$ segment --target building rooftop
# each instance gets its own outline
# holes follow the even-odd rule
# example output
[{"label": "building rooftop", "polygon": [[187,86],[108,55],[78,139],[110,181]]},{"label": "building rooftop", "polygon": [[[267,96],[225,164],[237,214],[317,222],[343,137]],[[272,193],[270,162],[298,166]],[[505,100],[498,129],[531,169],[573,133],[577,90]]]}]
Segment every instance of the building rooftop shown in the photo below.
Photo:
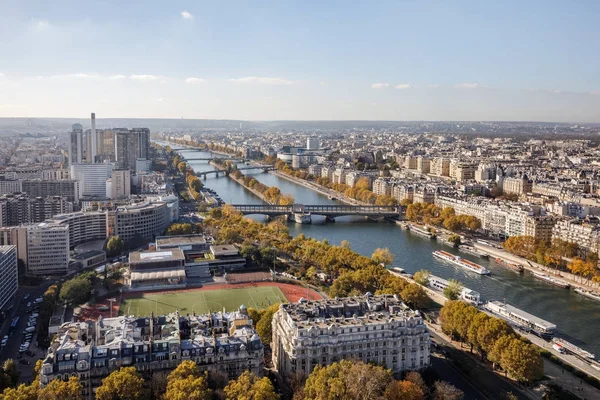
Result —
[{"label": "building rooftop", "polygon": [[184,235],[180,236],[164,236],[156,238],[156,247],[167,246],[174,246],[197,245],[202,245],[206,244],[206,238],[202,235]]},{"label": "building rooftop", "polygon": [[146,252],[133,252],[129,254],[129,263],[142,263],[162,261],[177,260],[185,260],[185,258],[182,249],[172,249],[172,250],[157,252],[148,251]]},{"label": "building rooftop", "polygon": [[209,247],[211,252],[215,257],[232,256],[238,255],[239,253],[237,249],[234,245],[214,245]]}]

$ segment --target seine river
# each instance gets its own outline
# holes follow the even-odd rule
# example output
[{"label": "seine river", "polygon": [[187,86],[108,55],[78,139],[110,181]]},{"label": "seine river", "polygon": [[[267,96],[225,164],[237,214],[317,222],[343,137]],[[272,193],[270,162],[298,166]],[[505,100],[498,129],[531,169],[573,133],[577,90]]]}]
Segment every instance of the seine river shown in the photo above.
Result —
[{"label": "seine river", "polygon": [[[335,223],[327,223],[313,216],[313,224],[301,225],[292,222],[288,223],[290,234],[295,235],[302,233],[320,240],[326,239],[333,244],[338,244],[343,240],[350,241],[353,250],[368,256],[378,247],[387,248],[395,255],[394,265],[402,267],[408,272],[413,273],[421,269],[428,269],[432,274],[448,279],[457,279],[467,287],[480,292],[484,300],[502,300],[557,325],[561,336],[600,356],[600,302],[588,299],[568,290],[558,288],[534,279],[530,273],[520,275],[489,261],[466,255],[441,244],[404,231],[394,224],[379,222],[370,222],[364,219],[338,218]],[[283,193],[290,193],[298,203],[307,204],[332,204],[337,203],[305,187],[271,174],[260,171],[243,171],[247,175],[251,175],[266,185],[279,187]],[[204,182],[206,186],[216,191],[226,203],[237,204],[262,204],[261,200],[228,177],[210,175]],[[442,249],[462,256],[483,265],[492,272],[492,276],[480,276],[439,261],[432,256],[432,251]],[[190,161],[190,165],[198,172],[214,170],[206,161]],[[185,150],[177,146],[171,146],[189,158],[210,156],[208,153]]]}]

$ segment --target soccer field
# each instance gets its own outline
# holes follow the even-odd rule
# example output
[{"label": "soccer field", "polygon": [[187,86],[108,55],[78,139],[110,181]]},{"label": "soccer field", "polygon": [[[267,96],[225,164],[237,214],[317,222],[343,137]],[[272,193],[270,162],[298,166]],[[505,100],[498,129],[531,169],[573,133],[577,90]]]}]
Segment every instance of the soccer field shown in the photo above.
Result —
[{"label": "soccer field", "polygon": [[222,311],[224,307],[228,312],[238,309],[242,304],[249,308],[265,308],[272,304],[283,302],[288,302],[280,289],[274,286],[260,286],[255,287],[231,289],[203,290],[161,293],[144,293],[139,297],[124,299],[120,306],[120,315],[149,316],[153,311],[155,315],[162,315],[170,313],[176,310],[183,314],[192,313],[202,314],[210,312]]}]

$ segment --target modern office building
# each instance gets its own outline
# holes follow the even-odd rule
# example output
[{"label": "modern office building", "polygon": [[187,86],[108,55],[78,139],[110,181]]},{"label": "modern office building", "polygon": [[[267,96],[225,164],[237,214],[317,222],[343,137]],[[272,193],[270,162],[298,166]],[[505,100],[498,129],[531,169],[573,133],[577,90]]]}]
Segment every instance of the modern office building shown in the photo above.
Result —
[{"label": "modern office building", "polygon": [[143,202],[117,207],[116,209],[107,211],[107,234],[110,236],[118,236],[125,241],[133,239],[137,237],[147,241],[153,240],[156,236],[162,233],[168,226],[170,222],[170,210],[165,202]]},{"label": "modern office building", "polygon": [[71,167],[71,177],[79,182],[79,197],[98,198],[102,199],[106,197],[106,183],[107,179],[111,178],[114,167],[114,163],[97,163],[93,164],[73,164]]},{"label": "modern office building", "polygon": [[12,245],[4,245],[0,247],[0,311],[8,309],[11,306],[18,289],[18,274],[17,253],[16,246]]},{"label": "modern office building", "polygon": [[57,215],[49,221],[55,224],[68,227],[69,237],[69,243],[71,247],[94,240],[101,240],[107,238],[107,221],[106,212],[96,211],[90,211],[88,212],[79,212]]},{"label": "modern office building", "polygon": [[[27,234],[26,250],[27,256],[26,264],[28,274],[37,275],[41,275],[62,274],[68,272],[69,260],[69,231],[68,226],[50,223],[42,223],[38,224],[26,226]],[[22,243],[19,243],[18,247],[22,247]]]},{"label": "modern office building", "polygon": [[151,379],[152,374],[159,371],[170,372],[186,359],[195,362],[202,372],[206,371],[223,373],[230,379],[236,379],[242,372],[249,371],[262,377],[264,364],[264,347],[247,314],[247,309],[243,306],[236,312],[218,312],[210,314],[180,316],[178,312],[162,316],[126,317],[105,318],[97,321],[68,322],[60,326],[43,362],[40,373],[40,384],[42,388],[55,379],[67,380],[70,376],[79,376],[85,398],[93,399],[95,390],[112,371],[121,367],[133,366],[145,377]]},{"label": "modern office building", "polygon": [[319,144],[320,146],[319,139],[320,138],[314,137],[310,137],[308,138],[307,139],[307,150],[319,150]]},{"label": "modern office building", "polygon": [[149,155],[150,139],[150,131],[146,128],[135,128],[130,130],[120,129],[115,132],[115,158],[118,169],[129,169],[135,171],[137,166],[136,165],[137,159],[148,159]]},{"label": "modern office building", "polygon": [[74,179],[66,180],[43,180],[38,179],[34,180],[25,180],[21,181],[22,192],[27,193],[31,198],[38,197],[45,198],[49,196],[61,196],[66,198],[70,202],[78,202],[80,197],[80,182]]},{"label": "modern office building", "polygon": [[125,276],[126,283],[131,290],[149,290],[160,287],[179,288],[185,287],[186,282],[185,259],[182,249],[171,249],[173,250],[157,251],[133,252],[129,254],[129,269]]},{"label": "modern office building", "polygon": [[318,365],[325,366],[344,359],[359,360],[384,366],[396,373],[411,370],[422,370],[430,365],[430,337],[419,311],[413,311],[394,295],[383,295],[375,296],[368,294],[364,296],[312,301],[302,300],[297,303],[282,304],[274,315],[272,325],[273,334],[272,353],[274,366],[282,376],[299,373],[307,375]]},{"label": "modern office building", "polygon": [[127,169],[123,170],[113,170],[111,177],[106,183],[106,197],[112,199],[126,198],[130,196],[131,192],[131,180],[130,171]]},{"label": "modern office building", "polygon": [[76,123],[72,125],[72,131],[70,134],[69,146],[68,157],[68,163],[70,167],[70,165],[83,162],[83,128],[81,124]]}]

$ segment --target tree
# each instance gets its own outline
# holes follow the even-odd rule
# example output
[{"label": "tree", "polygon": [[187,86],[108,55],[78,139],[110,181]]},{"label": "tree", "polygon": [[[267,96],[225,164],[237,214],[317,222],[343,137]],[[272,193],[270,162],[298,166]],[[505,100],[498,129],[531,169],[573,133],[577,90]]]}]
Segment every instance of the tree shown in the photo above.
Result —
[{"label": "tree", "polygon": [[388,265],[392,264],[394,260],[394,256],[393,256],[388,248],[376,248],[371,257],[374,262],[380,264]]},{"label": "tree", "polygon": [[193,233],[193,228],[191,224],[189,223],[173,223],[167,228],[166,233],[167,236],[184,235],[188,235]]},{"label": "tree", "polygon": [[460,246],[461,242],[461,238],[460,235],[456,234],[452,234],[448,239],[449,242],[453,243],[455,247]]},{"label": "tree", "polygon": [[250,263],[256,263],[260,257],[260,253],[257,247],[252,244],[248,245],[243,245],[240,250],[240,255],[245,258]]},{"label": "tree", "polygon": [[422,269],[415,273],[413,277],[414,281],[423,286],[428,286],[429,284],[429,279],[431,275],[431,274],[428,270]]},{"label": "tree", "polygon": [[12,387],[17,385],[20,376],[20,372],[14,360],[12,359],[7,359],[3,364],[2,369],[2,373],[7,379],[8,386]]},{"label": "tree", "polygon": [[143,399],[144,393],[143,387],[144,381],[134,367],[125,367],[113,372],[102,380],[102,385],[96,390],[96,400],[139,400]]},{"label": "tree", "polygon": [[164,396],[165,400],[208,400],[211,396],[211,392],[208,388],[206,380],[196,363],[187,359],[180,364],[169,374],[168,378],[167,389]]},{"label": "tree", "polygon": [[459,389],[455,387],[449,383],[444,381],[437,381],[434,383],[433,400],[460,400],[464,398],[464,393]]},{"label": "tree", "polygon": [[400,294],[401,298],[410,306],[416,309],[420,309],[428,307],[430,303],[430,300],[423,288],[419,284],[411,283],[405,287]]},{"label": "tree", "polygon": [[280,303],[276,303],[265,310],[260,319],[255,325],[256,331],[261,339],[262,343],[266,344],[270,344],[272,340],[272,319],[274,314],[279,308]]},{"label": "tree", "polygon": [[416,384],[410,381],[406,380],[399,381],[395,380],[388,386],[385,395],[385,400],[425,400],[425,395],[420,387]]},{"label": "tree", "polygon": [[182,161],[177,164],[177,169],[182,173],[184,173],[186,171],[187,165],[184,161]]},{"label": "tree", "polygon": [[61,300],[71,305],[78,305],[87,302],[91,295],[92,285],[88,275],[82,275],[65,282],[61,287],[59,296]]},{"label": "tree", "polygon": [[543,363],[539,351],[534,345],[519,338],[513,337],[506,348],[501,353],[501,366],[507,373],[516,379],[521,382],[532,382],[540,379],[543,375]]},{"label": "tree", "polygon": [[54,400],[59,399],[80,400],[84,399],[82,392],[83,388],[78,377],[71,376],[68,381],[63,381],[59,379],[54,379],[47,385],[39,390],[38,395],[38,400]]},{"label": "tree", "polygon": [[228,400],[278,400],[279,396],[275,392],[273,385],[267,377],[259,378],[253,373],[249,371],[245,371],[235,380],[231,380],[224,389],[224,391]]},{"label": "tree", "polygon": [[408,381],[414,384],[419,387],[425,396],[427,396],[429,392],[429,389],[426,383],[420,373],[415,371],[410,371],[405,377],[404,381]]},{"label": "tree", "polygon": [[122,239],[118,236],[112,236],[108,239],[106,247],[107,251],[109,257],[113,257],[119,254],[122,250],[124,246],[124,243]]},{"label": "tree", "polygon": [[304,387],[304,398],[314,400],[333,400],[337,399],[352,400],[368,400],[383,399],[389,384],[393,381],[390,370],[385,369],[379,366],[346,360],[342,360],[325,367],[317,366],[309,376]]},{"label": "tree", "polygon": [[444,288],[443,293],[445,297],[451,300],[455,300],[459,299],[463,289],[462,283],[456,280],[452,279],[450,279],[448,287]]},{"label": "tree", "polygon": [[31,385],[22,384],[15,388],[6,388],[0,395],[0,400],[38,400],[38,391],[39,383],[34,381]]}]

